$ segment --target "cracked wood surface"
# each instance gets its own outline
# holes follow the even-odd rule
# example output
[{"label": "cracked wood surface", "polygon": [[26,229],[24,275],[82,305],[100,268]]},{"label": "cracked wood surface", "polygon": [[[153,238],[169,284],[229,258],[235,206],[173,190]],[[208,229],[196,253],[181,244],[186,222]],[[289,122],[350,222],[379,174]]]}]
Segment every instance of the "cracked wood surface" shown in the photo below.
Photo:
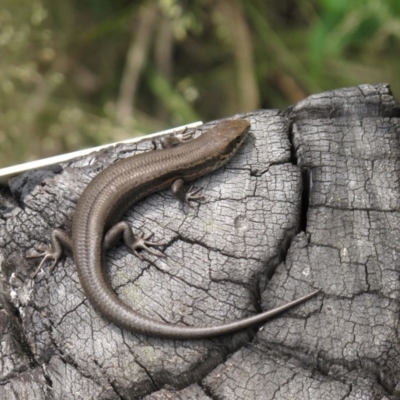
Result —
[{"label": "cracked wood surface", "polygon": [[26,251],[37,243],[47,243],[52,229],[59,226],[69,229],[76,202],[89,180],[117,159],[153,149],[155,145],[148,140],[107,150],[41,172],[31,172],[10,182],[11,191],[4,189],[0,194],[1,337],[0,398],[5,399],[334,399],[394,399],[400,397],[399,334],[399,227],[399,105],[393,98],[387,85],[363,85],[311,96],[283,112],[266,110],[240,115],[251,122],[251,136],[231,162],[222,169],[195,182],[195,186],[202,186],[206,199],[199,207],[185,211],[167,190],[150,196],[128,212],[126,218],[136,231],[152,232],[166,243],[166,260],[146,255],[146,261],[139,261],[121,245],[107,253],[107,273],[115,290],[123,300],[146,315],[165,321],[190,325],[214,325],[248,316],[262,309],[270,309],[321,287],[323,294],[255,329],[220,338],[197,341],[162,340],[129,333],[109,323],[93,310],[81,289],[71,257],[61,260],[52,276],[46,269],[35,283],[30,278],[37,263],[25,259]]}]

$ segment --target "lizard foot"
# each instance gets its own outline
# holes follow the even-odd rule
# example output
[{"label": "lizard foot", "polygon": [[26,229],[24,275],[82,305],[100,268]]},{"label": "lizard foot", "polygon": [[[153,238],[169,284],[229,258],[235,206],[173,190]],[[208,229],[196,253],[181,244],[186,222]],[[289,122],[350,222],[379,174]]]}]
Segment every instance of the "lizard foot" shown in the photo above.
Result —
[{"label": "lizard foot", "polygon": [[192,185],[186,192],[184,188],[185,183],[183,179],[178,179],[173,182],[171,186],[171,190],[173,194],[182,204],[186,204],[193,208],[191,201],[200,202],[204,200],[204,196],[198,194],[202,189],[201,187],[194,189]]},{"label": "lizard foot", "polygon": [[32,277],[32,279],[34,279],[42,268],[44,264],[47,260],[53,259],[53,261],[50,267],[50,271],[51,273],[54,269],[57,263],[60,259],[62,255],[62,251],[54,251],[51,245],[49,246],[39,246],[34,249],[37,251],[41,251],[41,252],[34,254],[30,254],[26,255],[26,258],[30,259],[43,257],[39,265],[35,271]]},{"label": "lizard foot", "polygon": [[32,277],[33,280],[42,268],[45,262],[50,259],[53,259],[53,262],[50,267],[50,273],[53,272],[56,265],[61,258],[63,254],[63,248],[70,250],[72,249],[72,241],[69,235],[64,231],[60,229],[56,229],[52,232],[50,240],[51,244],[47,246],[40,245],[35,247],[35,251],[40,251],[40,253],[32,254],[27,254],[25,258],[38,258],[43,257],[38,267]]},{"label": "lizard foot", "polygon": [[104,243],[104,248],[108,249],[115,245],[119,242],[121,238],[126,246],[130,249],[133,254],[140,259],[143,259],[139,252],[143,250],[156,256],[165,257],[163,253],[157,250],[152,249],[151,247],[160,246],[164,246],[164,243],[149,241],[153,235],[153,233],[146,235],[143,233],[139,233],[138,235],[134,235],[132,229],[126,221],[121,221],[108,230],[105,236]]},{"label": "lizard foot", "polygon": [[192,185],[187,192],[185,194],[185,198],[184,203],[188,205],[193,208],[193,206],[191,203],[191,201],[200,202],[204,200],[206,198],[205,197],[201,195],[197,195],[202,189],[202,187],[201,187],[194,189]]},{"label": "lizard foot", "polygon": [[131,243],[127,244],[135,256],[136,256],[140,259],[143,259],[139,252],[139,251],[143,250],[149,253],[159,257],[166,257],[165,254],[157,250],[152,249],[152,247],[157,246],[162,246],[165,244],[158,242],[153,242],[149,240],[155,234],[151,233],[145,236],[144,233],[139,233],[141,234],[136,235]]}]

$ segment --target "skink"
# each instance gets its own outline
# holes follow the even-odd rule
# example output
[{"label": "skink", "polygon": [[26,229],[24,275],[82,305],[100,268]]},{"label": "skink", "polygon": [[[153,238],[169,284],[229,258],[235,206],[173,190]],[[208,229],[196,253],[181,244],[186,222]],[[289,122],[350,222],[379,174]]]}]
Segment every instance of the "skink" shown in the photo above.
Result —
[{"label": "skink", "polygon": [[105,276],[103,265],[103,252],[123,238],[124,243],[140,258],[139,250],[145,250],[157,255],[163,255],[151,247],[161,245],[152,241],[142,235],[134,236],[130,227],[125,221],[117,223],[128,208],[152,193],[171,187],[175,195],[183,202],[202,199],[195,191],[182,191],[182,184],[196,179],[217,169],[230,160],[247,137],[250,127],[249,121],[239,119],[223,121],[197,138],[187,142],[180,146],[149,152],[124,159],[107,168],[96,176],[85,189],[79,200],[73,217],[72,238],[59,228],[52,232],[50,247],[43,253],[35,256],[44,256],[39,269],[44,261],[50,258],[54,260],[52,265],[53,269],[61,256],[63,247],[71,248],[81,284],[86,295],[95,309],[107,319],[122,328],[135,333],[170,339],[198,339],[227,334],[261,323],[303,302],[317,294],[318,290],[275,309],[241,320],[217,326],[191,327],[165,323],[146,317],[124,304],[112,289]]}]

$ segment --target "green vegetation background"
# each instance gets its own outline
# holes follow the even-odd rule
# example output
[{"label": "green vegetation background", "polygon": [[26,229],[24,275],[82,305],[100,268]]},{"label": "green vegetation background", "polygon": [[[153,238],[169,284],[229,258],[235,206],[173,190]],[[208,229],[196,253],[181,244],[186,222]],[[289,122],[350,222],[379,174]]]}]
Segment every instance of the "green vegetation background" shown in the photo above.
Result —
[{"label": "green vegetation background", "polygon": [[396,0],[278,0],[201,0],[192,2],[181,0],[150,0],[146,1],[108,0],[2,0],[0,4],[0,167],[152,132],[196,120],[205,121],[259,108],[283,108],[311,94],[335,88],[373,82],[389,82],[395,94],[400,92],[400,82],[396,80],[400,58],[400,2]]}]

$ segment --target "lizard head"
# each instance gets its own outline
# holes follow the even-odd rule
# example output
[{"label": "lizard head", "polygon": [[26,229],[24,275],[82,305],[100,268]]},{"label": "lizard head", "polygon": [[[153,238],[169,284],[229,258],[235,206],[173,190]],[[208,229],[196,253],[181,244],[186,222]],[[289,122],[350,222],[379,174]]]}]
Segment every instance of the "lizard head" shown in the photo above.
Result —
[{"label": "lizard head", "polygon": [[247,137],[250,129],[250,125],[249,121],[242,119],[238,119],[236,120],[228,120],[220,122],[213,128],[206,133],[210,136],[210,142],[213,146],[220,159],[219,166],[230,160],[232,157],[243,143]]}]

